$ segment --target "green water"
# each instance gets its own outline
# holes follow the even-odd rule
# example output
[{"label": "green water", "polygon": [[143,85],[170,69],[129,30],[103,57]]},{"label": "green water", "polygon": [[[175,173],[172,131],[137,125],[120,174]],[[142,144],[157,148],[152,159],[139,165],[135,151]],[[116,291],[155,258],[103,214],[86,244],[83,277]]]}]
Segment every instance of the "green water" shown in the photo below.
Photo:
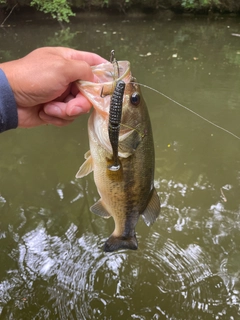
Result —
[{"label": "green water", "polygon": [[[167,319],[181,320],[196,319],[240,319],[240,208],[239,204],[240,184],[240,140],[214,127],[160,95],[143,87],[143,93],[149,109],[154,134],[156,158],[155,184],[161,200],[161,215],[155,224],[149,229],[140,218],[136,231],[139,244],[138,251],[121,251],[109,254],[103,253],[101,247],[114,228],[113,221],[101,219],[90,212],[89,208],[98,198],[92,175],[80,180],[75,179],[75,174],[84,160],[84,154],[88,149],[87,124],[88,115],[84,115],[68,127],[60,128],[48,126],[31,129],[18,129],[0,134],[0,319]],[[118,60],[130,60],[133,72],[138,81],[155,88],[208,119],[240,136],[239,120],[240,116],[240,38],[231,34],[240,32],[240,20],[236,18],[219,17],[212,20],[202,17],[148,17],[144,20],[132,17],[110,17],[91,15],[74,19],[69,28],[62,31],[58,24],[49,20],[21,19],[9,20],[9,26],[0,29],[0,61],[21,57],[36,47],[58,45],[96,52],[107,58],[113,48]]]}]

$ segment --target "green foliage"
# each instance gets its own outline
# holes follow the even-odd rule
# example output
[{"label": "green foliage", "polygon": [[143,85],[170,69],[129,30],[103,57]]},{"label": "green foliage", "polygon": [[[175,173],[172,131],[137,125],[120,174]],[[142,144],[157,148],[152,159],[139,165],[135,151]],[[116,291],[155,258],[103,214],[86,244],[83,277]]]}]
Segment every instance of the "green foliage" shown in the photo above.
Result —
[{"label": "green foliage", "polygon": [[0,4],[6,4],[6,0],[0,0]]},{"label": "green foliage", "polygon": [[107,5],[108,7],[109,1],[110,0],[103,0],[102,5],[102,6]]},{"label": "green foliage", "polygon": [[45,13],[50,13],[54,19],[56,19],[61,22],[63,21],[68,22],[69,22],[69,17],[75,15],[72,11],[67,0],[44,0],[46,1],[40,0],[32,0],[30,4],[32,6],[36,6],[39,10],[44,12]]},{"label": "green foliage", "polygon": [[[107,6],[110,4],[111,0],[102,0],[102,6],[106,5]],[[126,0],[124,1],[126,4],[130,3],[130,0]],[[119,2],[120,2],[120,1],[119,0]]]},{"label": "green foliage", "polygon": [[183,0],[182,2],[182,6],[187,9],[198,9],[202,7],[208,7],[212,5],[217,5],[219,4],[219,0]]}]

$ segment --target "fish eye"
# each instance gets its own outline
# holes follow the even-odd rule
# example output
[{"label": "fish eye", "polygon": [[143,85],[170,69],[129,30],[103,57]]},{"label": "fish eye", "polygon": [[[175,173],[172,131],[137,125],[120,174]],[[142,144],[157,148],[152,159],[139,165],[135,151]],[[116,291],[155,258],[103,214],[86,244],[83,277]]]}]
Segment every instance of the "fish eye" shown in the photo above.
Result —
[{"label": "fish eye", "polygon": [[131,95],[130,100],[131,104],[135,105],[133,106],[138,106],[138,105],[140,102],[140,97],[139,93],[135,92]]}]

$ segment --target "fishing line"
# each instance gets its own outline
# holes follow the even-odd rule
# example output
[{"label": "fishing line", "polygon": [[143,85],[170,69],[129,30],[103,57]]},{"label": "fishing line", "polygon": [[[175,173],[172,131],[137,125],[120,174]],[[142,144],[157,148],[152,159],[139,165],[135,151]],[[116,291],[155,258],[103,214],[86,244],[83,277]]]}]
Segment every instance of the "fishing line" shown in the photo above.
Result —
[{"label": "fishing line", "polygon": [[225,132],[239,140],[240,140],[240,137],[236,135],[230,131],[218,125],[211,121],[185,106],[171,98],[165,94],[159,91],[158,90],[144,84],[136,82],[132,82],[139,85],[140,85],[153,91],[161,95],[167,99],[178,105],[183,108],[192,113],[198,117],[212,125],[217,128]]}]

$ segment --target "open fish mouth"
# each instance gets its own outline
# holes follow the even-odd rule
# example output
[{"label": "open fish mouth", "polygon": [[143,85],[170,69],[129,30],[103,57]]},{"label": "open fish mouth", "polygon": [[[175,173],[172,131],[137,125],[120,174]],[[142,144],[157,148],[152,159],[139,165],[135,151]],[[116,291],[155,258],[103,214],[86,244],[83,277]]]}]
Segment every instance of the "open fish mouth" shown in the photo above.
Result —
[{"label": "open fish mouth", "polygon": [[96,82],[81,81],[81,80],[76,82],[79,90],[92,104],[96,111],[100,113],[102,116],[107,117],[109,113],[109,108],[111,96],[113,92],[116,82],[120,80],[124,81],[125,83],[129,83],[132,78],[130,68],[130,61],[118,61],[118,76],[116,77],[114,66],[111,62],[104,63],[96,66],[91,67],[94,74]]}]

